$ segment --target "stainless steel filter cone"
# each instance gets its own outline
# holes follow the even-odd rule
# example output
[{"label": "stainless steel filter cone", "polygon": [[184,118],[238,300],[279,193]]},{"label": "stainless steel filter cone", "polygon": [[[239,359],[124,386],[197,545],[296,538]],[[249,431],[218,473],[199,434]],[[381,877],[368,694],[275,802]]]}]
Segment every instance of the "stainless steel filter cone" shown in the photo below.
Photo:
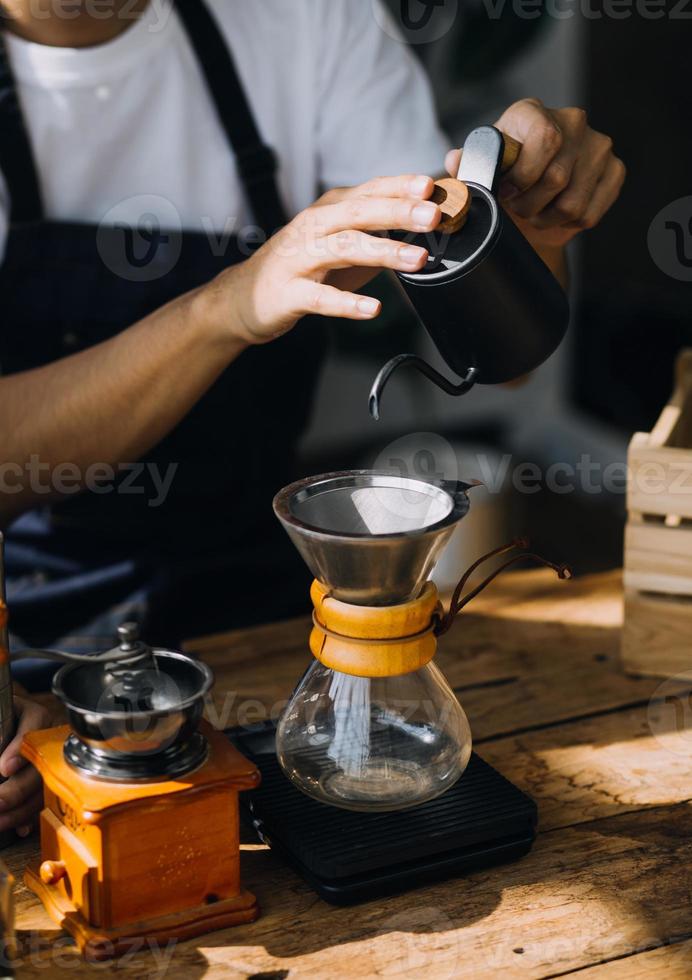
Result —
[{"label": "stainless steel filter cone", "polygon": [[467,513],[469,506],[467,492],[474,484],[401,477],[379,471],[357,470],[322,475],[304,479],[281,490],[274,499],[274,511],[314,576],[330,589],[335,598],[358,605],[382,606],[402,603],[418,596],[459,520]]}]

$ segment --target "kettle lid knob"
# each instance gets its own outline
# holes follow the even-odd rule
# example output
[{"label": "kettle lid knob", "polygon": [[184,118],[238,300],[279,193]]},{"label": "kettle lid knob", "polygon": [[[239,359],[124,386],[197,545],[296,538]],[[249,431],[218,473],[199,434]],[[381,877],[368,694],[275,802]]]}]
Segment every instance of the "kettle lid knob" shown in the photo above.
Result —
[{"label": "kettle lid knob", "polygon": [[470,190],[464,182],[452,177],[447,177],[436,180],[430,200],[439,206],[442,215],[442,219],[436,230],[445,234],[452,234],[460,230],[466,221],[472,200]]}]

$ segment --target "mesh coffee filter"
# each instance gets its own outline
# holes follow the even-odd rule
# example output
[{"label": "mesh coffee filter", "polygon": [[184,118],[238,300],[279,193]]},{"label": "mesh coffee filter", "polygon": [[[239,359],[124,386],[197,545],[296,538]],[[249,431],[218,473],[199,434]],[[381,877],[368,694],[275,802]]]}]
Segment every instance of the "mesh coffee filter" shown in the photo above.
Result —
[{"label": "mesh coffee filter", "polygon": [[379,535],[415,532],[439,523],[447,517],[453,508],[453,501],[449,495],[432,486],[430,491],[402,486],[386,486],[377,483],[366,487],[344,487],[319,493],[294,500],[292,504],[292,513],[305,523],[329,532],[342,534]]},{"label": "mesh coffee filter", "polygon": [[284,488],[274,499],[274,511],[314,576],[329,588],[335,598],[358,605],[394,605],[417,597],[459,520],[467,513],[469,504],[466,492],[472,484],[444,482],[438,483],[373,471],[362,470],[328,474],[308,478]]}]

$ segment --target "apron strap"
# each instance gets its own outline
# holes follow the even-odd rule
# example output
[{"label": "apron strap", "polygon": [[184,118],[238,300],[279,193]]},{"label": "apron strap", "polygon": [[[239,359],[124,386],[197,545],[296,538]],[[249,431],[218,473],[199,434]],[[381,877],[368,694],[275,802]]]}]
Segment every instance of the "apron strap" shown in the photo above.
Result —
[{"label": "apron strap", "polygon": [[3,35],[0,29],[0,169],[5,179],[10,197],[10,224],[37,222],[43,220],[44,212],[39,180],[29,137],[24,121]]},{"label": "apron strap", "polygon": [[287,216],[276,181],[278,161],[274,150],[263,142],[227,43],[213,16],[202,0],[173,0],[198,59],[223,128],[234,151],[239,174],[255,219],[266,233],[270,234],[287,222]]},{"label": "apron strap", "polygon": [[[228,47],[214,18],[201,0],[173,0],[198,59],[221,123],[236,157],[239,176],[255,219],[266,233],[270,234],[286,223],[287,217],[276,181],[278,162],[274,151],[263,142]],[[10,222],[14,224],[41,221],[44,215],[39,179],[5,44],[0,30],[0,169],[7,183],[11,199]]]}]

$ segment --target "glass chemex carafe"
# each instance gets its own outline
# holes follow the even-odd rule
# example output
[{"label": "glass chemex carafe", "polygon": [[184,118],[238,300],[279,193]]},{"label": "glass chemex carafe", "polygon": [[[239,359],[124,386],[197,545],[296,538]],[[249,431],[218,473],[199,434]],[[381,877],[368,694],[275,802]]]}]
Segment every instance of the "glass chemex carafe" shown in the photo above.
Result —
[{"label": "glass chemex carafe", "polygon": [[[463,598],[459,598],[470,574],[486,559],[525,543],[515,542],[479,559],[460,580],[446,614],[429,575],[460,520],[469,510],[468,483],[415,479],[374,471],[348,471],[304,479],[281,490],[274,500],[274,510],[315,578],[310,592],[314,607],[310,647],[314,660],[297,686],[280,719],[276,735],[277,757],[287,777],[303,792],[319,801],[346,809],[372,812],[408,809],[435,798],[452,786],[463,773],[471,755],[471,732],[464,711],[434,660],[438,636],[449,628],[460,609],[508,565],[528,555],[518,553]],[[566,578],[569,570],[547,563]]]}]

